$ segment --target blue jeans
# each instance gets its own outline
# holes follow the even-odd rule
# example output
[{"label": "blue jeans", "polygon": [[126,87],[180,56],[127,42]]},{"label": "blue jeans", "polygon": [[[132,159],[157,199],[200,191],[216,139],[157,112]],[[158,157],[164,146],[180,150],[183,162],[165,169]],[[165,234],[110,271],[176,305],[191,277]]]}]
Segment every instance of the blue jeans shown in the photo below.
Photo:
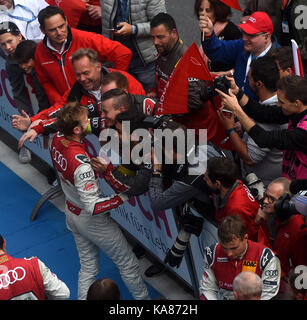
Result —
[{"label": "blue jeans", "polygon": [[155,61],[149,63],[145,66],[141,63],[140,59],[133,59],[129,67],[128,72],[133,76],[141,83],[143,87],[146,92],[150,89],[156,87],[155,70]]}]

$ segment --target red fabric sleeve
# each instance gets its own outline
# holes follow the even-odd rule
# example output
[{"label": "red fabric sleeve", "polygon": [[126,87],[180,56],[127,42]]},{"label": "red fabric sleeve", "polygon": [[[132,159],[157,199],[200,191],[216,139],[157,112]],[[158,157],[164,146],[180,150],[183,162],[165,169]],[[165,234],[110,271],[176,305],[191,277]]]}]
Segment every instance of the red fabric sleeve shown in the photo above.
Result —
[{"label": "red fabric sleeve", "polygon": [[[114,63],[114,68],[120,70],[124,70],[124,71],[128,70],[129,65],[132,57],[132,51],[126,47],[119,42],[111,40],[101,35],[85,32],[87,34],[83,35],[87,38],[88,46],[92,49],[97,51],[99,55],[101,61],[107,60]],[[79,31],[81,33],[83,32]]]}]

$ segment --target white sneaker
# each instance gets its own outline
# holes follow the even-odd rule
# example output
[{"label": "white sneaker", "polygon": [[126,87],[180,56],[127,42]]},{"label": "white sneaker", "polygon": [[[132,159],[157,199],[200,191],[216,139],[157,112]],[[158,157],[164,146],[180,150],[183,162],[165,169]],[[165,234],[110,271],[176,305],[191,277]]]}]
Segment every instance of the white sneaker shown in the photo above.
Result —
[{"label": "white sneaker", "polygon": [[31,153],[26,147],[22,147],[19,152],[19,161],[24,164],[29,163],[31,160]]}]

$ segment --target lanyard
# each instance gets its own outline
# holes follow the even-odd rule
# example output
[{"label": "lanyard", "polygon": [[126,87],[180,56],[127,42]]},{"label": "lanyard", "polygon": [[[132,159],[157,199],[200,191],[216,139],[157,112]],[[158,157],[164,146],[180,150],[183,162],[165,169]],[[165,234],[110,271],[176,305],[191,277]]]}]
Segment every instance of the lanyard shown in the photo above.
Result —
[{"label": "lanyard", "polygon": [[18,4],[14,7],[16,8],[18,6],[28,12],[32,15],[32,18],[27,18],[23,17],[15,16],[11,14],[6,11],[3,12],[8,15],[10,17],[17,20],[26,21],[28,23],[29,23],[33,22],[36,18],[36,17],[32,11],[32,10],[25,6],[20,4]]}]

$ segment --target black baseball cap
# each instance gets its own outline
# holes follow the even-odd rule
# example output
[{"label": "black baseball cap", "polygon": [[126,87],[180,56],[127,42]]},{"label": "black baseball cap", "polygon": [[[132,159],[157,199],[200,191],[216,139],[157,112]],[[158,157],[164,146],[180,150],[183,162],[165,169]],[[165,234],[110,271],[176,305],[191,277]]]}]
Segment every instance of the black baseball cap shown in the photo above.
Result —
[{"label": "black baseball cap", "polygon": [[16,24],[10,21],[0,22],[0,35],[7,33],[17,34],[21,32],[20,31]]}]

